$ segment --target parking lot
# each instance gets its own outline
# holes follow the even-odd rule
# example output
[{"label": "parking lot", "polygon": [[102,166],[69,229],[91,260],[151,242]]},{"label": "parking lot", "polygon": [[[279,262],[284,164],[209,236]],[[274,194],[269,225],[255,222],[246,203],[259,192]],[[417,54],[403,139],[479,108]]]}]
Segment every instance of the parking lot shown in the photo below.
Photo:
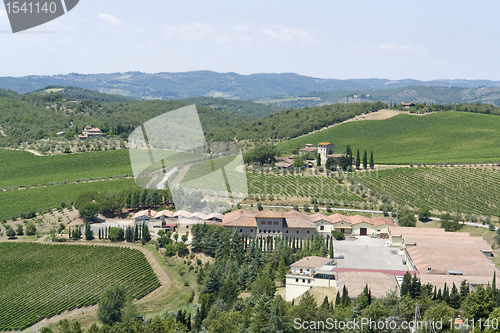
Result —
[{"label": "parking lot", "polygon": [[337,262],[339,268],[371,269],[381,270],[407,270],[405,265],[403,263],[403,255],[397,254],[397,248],[393,248],[384,245],[388,244],[388,240],[380,239],[375,239],[368,237],[362,236],[354,240],[334,241],[335,255],[337,257],[343,255],[345,259],[338,259]]}]

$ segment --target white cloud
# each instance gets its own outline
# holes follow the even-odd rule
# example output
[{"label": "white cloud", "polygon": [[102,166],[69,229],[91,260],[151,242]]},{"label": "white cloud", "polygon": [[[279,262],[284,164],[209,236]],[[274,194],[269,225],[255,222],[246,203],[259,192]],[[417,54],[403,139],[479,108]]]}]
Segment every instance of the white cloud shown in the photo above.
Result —
[{"label": "white cloud", "polygon": [[406,53],[419,54],[428,53],[428,51],[422,47],[420,46],[400,45],[398,46],[394,44],[390,43],[391,44],[381,44],[377,45],[377,49],[383,51],[395,52],[402,53]]},{"label": "white cloud", "polygon": [[104,13],[99,13],[98,16],[101,21],[101,26],[100,24],[101,29],[105,30],[106,31],[113,31],[115,32],[128,31],[131,29],[116,17],[115,16]]},{"label": "white cloud", "polygon": [[317,40],[310,36],[309,32],[305,30],[293,28],[278,27],[276,28],[268,28],[263,30],[259,30],[260,33],[274,40],[288,43],[295,42],[299,42],[305,44],[312,44],[319,43]]}]

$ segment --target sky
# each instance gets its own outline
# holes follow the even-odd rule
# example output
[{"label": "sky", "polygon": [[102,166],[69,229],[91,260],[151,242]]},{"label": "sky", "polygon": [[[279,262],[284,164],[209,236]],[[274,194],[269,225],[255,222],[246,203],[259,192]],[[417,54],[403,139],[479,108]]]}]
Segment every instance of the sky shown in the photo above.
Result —
[{"label": "sky", "polygon": [[44,25],[16,34],[12,34],[5,8],[0,7],[0,76],[51,75],[73,73],[87,74],[138,71],[150,73],[207,70],[245,74],[290,72],[321,78],[347,79],[358,78],[413,79],[423,80],[444,79],[481,79],[500,80],[500,25],[498,21],[500,2],[494,1],[345,1],[242,0],[234,1],[182,1],[80,0],[79,4],[65,15]]}]

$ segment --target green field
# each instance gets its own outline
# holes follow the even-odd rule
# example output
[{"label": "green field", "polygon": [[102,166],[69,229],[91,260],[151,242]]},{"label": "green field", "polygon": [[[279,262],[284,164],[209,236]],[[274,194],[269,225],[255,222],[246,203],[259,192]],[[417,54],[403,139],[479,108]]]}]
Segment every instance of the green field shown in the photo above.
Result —
[{"label": "green field", "polygon": [[112,285],[123,286],[133,298],[140,298],[158,287],[160,283],[142,252],[133,249],[101,246],[63,245],[46,245],[31,243],[0,243],[0,280],[2,284],[0,291],[0,331],[9,330],[21,330],[45,318],[56,315],[68,310],[96,304],[102,291]]},{"label": "green field", "polygon": [[419,168],[398,168],[390,170],[383,170],[376,173],[372,173],[372,177],[358,179],[368,187],[388,196],[395,201],[417,207],[424,205],[440,211],[457,212],[471,214],[489,215],[500,216],[500,171],[489,169],[447,168],[424,167]]},{"label": "green field", "polygon": [[56,208],[61,206],[61,202],[65,202],[69,206],[70,202],[75,200],[82,192],[94,191],[107,193],[112,190],[117,191],[128,188],[137,188],[133,179],[116,180],[99,181],[83,183],[67,184],[27,189],[15,190],[0,192],[0,219],[4,218],[9,219],[13,216],[19,217],[22,212],[26,213],[30,211],[34,211],[38,213],[40,209],[45,210],[51,208]]},{"label": "green field", "polygon": [[294,175],[279,175],[267,174],[247,173],[248,187],[249,194],[267,195],[271,194],[275,197],[288,197],[321,198],[340,201],[359,202],[367,201],[348,190],[347,186],[341,185],[334,179],[325,177]]},{"label": "green field", "polygon": [[370,120],[350,122],[314,133],[287,142],[279,143],[278,148],[283,151],[304,147],[308,143],[316,145],[321,142],[332,142],[335,146],[335,153],[342,153],[349,144],[354,153],[359,149],[362,158],[363,150],[373,151],[375,163],[388,164],[396,164],[450,162],[477,162],[500,161],[500,117],[495,115],[480,114],[449,111],[420,116],[404,114],[384,120]]},{"label": "green field", "polygon": [[112,177],[116,175],[132,174],[128,150],[105,151],[97,152],[50,156],[36,156],[28,152],[0,149],[0,166],[1,170],[0,181],[0,188],[8,186],[23,186],[30,185],[35,186],[52,182],[75,181],[79,179],[91,179],[97,177]]}]

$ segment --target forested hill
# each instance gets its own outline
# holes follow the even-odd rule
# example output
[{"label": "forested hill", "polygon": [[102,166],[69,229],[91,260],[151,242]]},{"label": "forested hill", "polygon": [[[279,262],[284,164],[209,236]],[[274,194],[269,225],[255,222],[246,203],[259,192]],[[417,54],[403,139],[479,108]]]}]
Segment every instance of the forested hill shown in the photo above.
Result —
[{"label": "forested hill", "polygon": [[248,101],[229,99],[222,98],[204,97],[197,97],[181,100],[191,104],[201,105],[212,108],[216,110],[220,110],[232,113],[246,115],[258,118],[271,115],[284,109],[278,107],[266,105],[261,103],[257,103]]},{"label": "forested hill", "polygon": [[[188,105],[188,103],[180,101],[151,101],[128,103],[102,103],[87,99],[80,102],[66,100],[56,93],[45,95],[30,95],[10,97],[0,97],[0,131],[0,146],[9,146],[35,139],[41,139],[55,136],[57,132],[62,131],[76,133],[80,132],[85,125],[100,127],[105,134],[121,135],[123,139],[127,138],[130,131],[144,122],[166,112]],[[243,123],[256,119],[245,115],[230,113],[202,106],[196,106],[203,128],[206,133],[225,129]],[[69,125],[73,121],[73,126]]]},{"label": "forested hill", "polygon": [[[131,103],[140,101],[137,99],[114,94],[101,93],[93,90],[85,89],[79,87],[67,86],[47,86],[45,88],[33,91],[23,96],[23,99],[27,100],[35,97],[33,96],[38,96],[57,95],[61,98],[70,101],[82,101],[86,99],[89,99],[95,102],[109,103],[118,102],[127,102]],[[55,97],[48,97],[53,99]]]},{"label": "forested hill", "polygon": [[314,78],[293,73],[243,75],[235,73],[221,73],[210,71],[194,71],[175,73],[160,73],[152,74],[137,72],[83,75],[74,73],[62,75],[46,76],[0,77],[0,88],[15,90],[20,93],[27,93],[50,85],[65,86],[75,86],[97,91],[139,98],[174,99],[197,97],[201,96],[235,98],[251,100],[275,96],[287,96],[303,94],[313,91],[367,91],[397,88],[411,86],[438,86],[472,88],[484,86],[489,87],[500,87],[500,81],[480,80],[443,80],[423,81],[407,79],[403,80],[373,79],[350,79],[346,80]]},{"label": "forested hill", "polygon": [[379,102],[373,103],[360,103],[328,105],[317,107],[285,110],[263,118],[249,122],[240,124],[221,130],[213,131],[208,133],[210,141],[227,141],[231,142],[235,138],[238,140],[248,140],[256,142],[266,141],[270,139],[288,140],[323,128],[353,118],[358,115],[373,112],[387,107],[387,103]]}]

